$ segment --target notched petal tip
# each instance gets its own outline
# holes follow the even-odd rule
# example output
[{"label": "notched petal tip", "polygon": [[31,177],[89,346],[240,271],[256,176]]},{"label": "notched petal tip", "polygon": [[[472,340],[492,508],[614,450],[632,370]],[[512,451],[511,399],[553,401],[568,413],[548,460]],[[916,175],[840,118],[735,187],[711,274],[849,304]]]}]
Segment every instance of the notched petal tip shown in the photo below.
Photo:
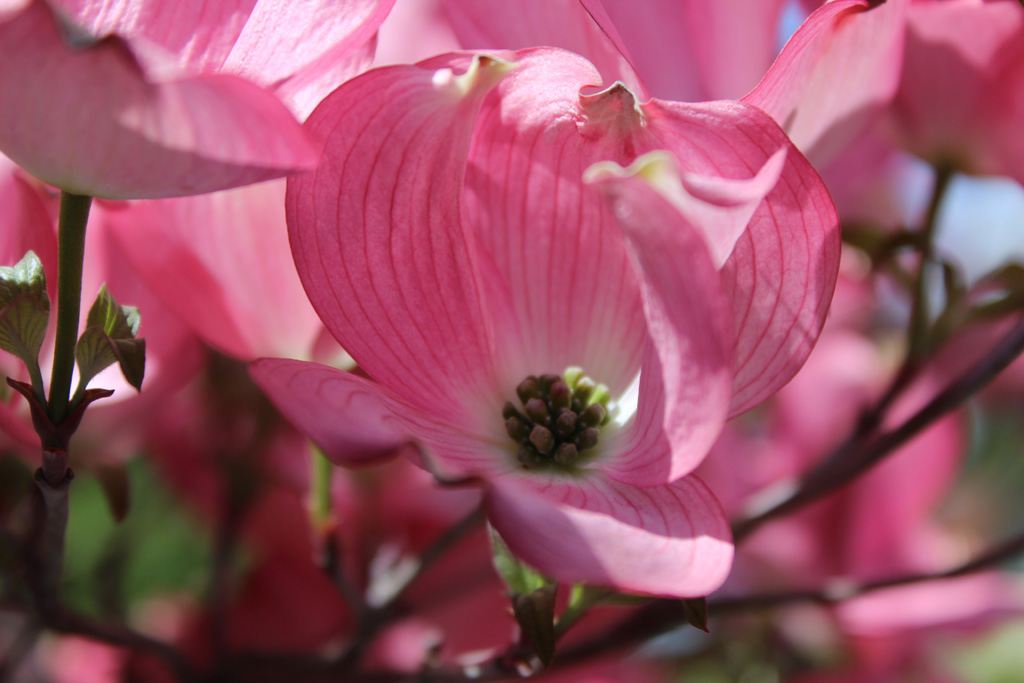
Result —
[{"label": "notched petal tip", "polygon": [[641,104],[635,93],[623,81],[616,81],[609,87],[595,93],[585,93],[588,88],[581,89],[579,93],[580,108],[586,120],[581,128],[584,135],[600,135],[611,129],[626,130],[635,130],[643,127],[647,120]]},{"label": "notched petal tip", "polygon": [[464,73],[457,75],[449,68],[442,68],[434,72],[432,82],[437,89],[446,89],[461,96],[466,96],[473,92],[487,92],[496,85],[517,67],[520,63],[485,54],[475,54],[472,58],[469,68]]},{"label": "notched petal tip", "polygon": [[671,186],[681,184],[681,173],[678,162],[674,155],[664,150],[654,150],[639,157],[632,163],[624,167],[613,161],[603,161],[593,164],[584,172],[583,179],[584,183],[600,185],[607,189],[608,181],[636,177],[642,180],[664,195]]}]

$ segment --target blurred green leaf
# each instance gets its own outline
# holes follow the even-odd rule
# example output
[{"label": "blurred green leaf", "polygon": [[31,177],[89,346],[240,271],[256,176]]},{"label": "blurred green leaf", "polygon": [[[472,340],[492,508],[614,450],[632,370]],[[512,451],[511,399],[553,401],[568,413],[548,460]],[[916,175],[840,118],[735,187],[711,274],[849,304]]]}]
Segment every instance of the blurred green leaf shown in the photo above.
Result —
[{"label": "blurred green leaf", "polygon": [[492,527],[488,527],[489,529],[492,548],[492,558],[497,572],[511,592],[528,595],[552,582],[528,565],[517,559]]},{"label": "blurred green leaf", "polygon": [[706,597],[691,599],[686,599],[682,601],[684,616],[688,623],[698,629],[708,633],[708,607]]},{"label": "blurred green leaf", "polygon": [[549,668],[554,659],[556,640],[554,621],[554,612],[557,589],[556,585],[545,585],[528,594],[512,593],[511,598],[514,615],[526,639],[545,668]]},{"label": "blurred green leaf", "polygon": [[[129,609],[155,597],[185,593],[199,595],[205,588],[212,555],[209,529],[162,482],[143,458],[137,458],[124,468],[133,493],[133,504],[121,524],[116,524],[103,485],[85,469],[75,478],[67,535],[65,582],[62,593],[71,607],[99,617],[103,612],[103,603],[113,601],[110,591],[119,590],[119,599]],[[109,568],[116,566],[121,576],[117,586],[100,586]]]}]

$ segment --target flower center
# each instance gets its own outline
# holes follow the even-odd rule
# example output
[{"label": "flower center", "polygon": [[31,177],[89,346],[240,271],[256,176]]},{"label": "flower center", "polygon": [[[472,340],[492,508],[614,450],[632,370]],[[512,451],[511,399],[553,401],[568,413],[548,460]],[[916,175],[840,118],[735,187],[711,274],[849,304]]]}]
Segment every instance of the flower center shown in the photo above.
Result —
[{"label": "flower center", "polygon": [[518,384],[516,390],[522,409],[509,402],[504,405],[502,413],[507,434],[520,446],[515,456],[524,469],[552,466],[570,468],[586,456],[584,452],[594,448],[599,443],[600,427],[608,421],[607,404],[611,395],[605,385],[597,384],[583,374],[582,368],[569,367],[562,376],[553,374],[531,375]]}]

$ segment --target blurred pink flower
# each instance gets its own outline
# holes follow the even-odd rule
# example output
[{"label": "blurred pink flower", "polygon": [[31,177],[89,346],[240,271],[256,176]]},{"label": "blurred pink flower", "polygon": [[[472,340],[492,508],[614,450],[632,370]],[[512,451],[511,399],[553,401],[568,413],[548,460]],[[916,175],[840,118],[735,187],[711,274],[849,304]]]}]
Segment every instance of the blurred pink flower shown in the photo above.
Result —
[{"label": "blurred pink flower", "polygon": [[301,3],[264,0],[255,4],[239,0],[171,2],[132,0],[113,4],[81,0],[8,0],[0,5],[0,98],[6,103],[0,114],[0,149],[33,175],[73,193],[114,198],[160,197],[202,193],[256,182],[310,166],[315,159],[312,146],[282,101],[301,117],[326,93],[370,62],[367,46],[394,0],[307,0]]},{"label": "blurred pink flower", "polygon": [[275,180],[236,189],[192,197],[145,201],[111,207],[105,216],[115,241],[158,298],[201,338],[221,352],[249,361],[261,355],[326,360],[315,353],[319,339],[328,336],[306,297],[291,259],[284,213],[285,181]]}]

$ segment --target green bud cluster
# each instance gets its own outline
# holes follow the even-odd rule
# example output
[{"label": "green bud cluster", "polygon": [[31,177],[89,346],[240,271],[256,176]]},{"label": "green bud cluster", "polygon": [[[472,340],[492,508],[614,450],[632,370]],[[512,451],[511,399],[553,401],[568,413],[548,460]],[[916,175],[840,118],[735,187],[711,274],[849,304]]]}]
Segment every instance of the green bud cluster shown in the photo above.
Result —
[{"label": "green bud cluster", "polygon": [[583,452],[594,448],[599,441],[600,427],[608,421],[607,404],[611,396],[606,385],[594,383],[579,367],[571,367],[561,376],[553,374],[531,375],[518,384],[516,389],[521,409],[509,401],[504,405],[502,413],[507,434],[519,445],[516,457],[523,468],[528,469],[551,465],[569,467],[577,463],[583,456]]}]

